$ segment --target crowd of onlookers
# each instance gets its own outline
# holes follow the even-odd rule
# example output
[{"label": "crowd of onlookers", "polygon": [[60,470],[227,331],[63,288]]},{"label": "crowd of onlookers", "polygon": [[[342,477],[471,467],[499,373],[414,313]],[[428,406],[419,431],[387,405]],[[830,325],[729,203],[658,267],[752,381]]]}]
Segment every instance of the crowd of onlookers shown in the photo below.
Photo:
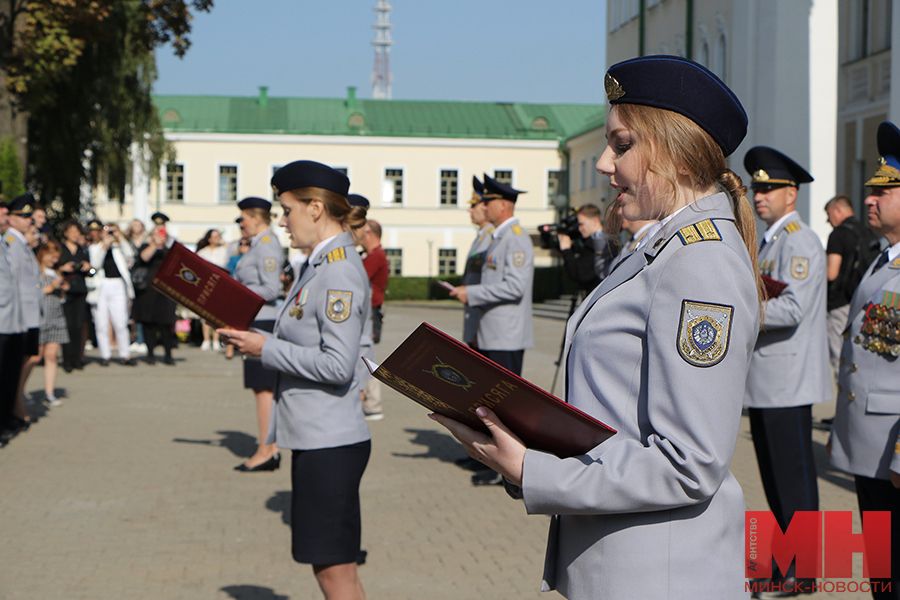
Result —
[{"label": "crowd of onlookers", "polygon": [[[0,287],[11,293],[9,298],[0,297],[0,376],[7,384],[0,384],[0,446],[31,424],[28,406],[41,401],[51,408],[62,404],[57,386],[58,366],[68,373],[84,369],[88,361],[107,368],[113,360],[114,346],[121,366],[137,367],[139,357],[152,366],[159,358],[164,365],[176,365],[172,353],[180,337],[189,342],[192,329],[202,333],[202,350],[223,350],[230,359],[234,348],[224,348],[211,328],[149,285],[173,240],[166,232],[167,216],[156,212],[150,231],[140,220],[133,220],[124,231],[114,222],[104,223],[95,219],[83,223],[71,218],[55,230],[49,225],[45,209],[28,193],[7,204],[0,202],[0,258],[8,269],[0,270]],[[227,246],[218,230],[210,230],[196,246],[199,254],[214,264],[232,270],[246,248],[238,241]],[[43,364],[43,393],[26,393],[27,384],[34,367]],[[87,359],[85,351],[97,350],[98,357]],[[162,357],[156,356],[155,347],[162,346]]]}]

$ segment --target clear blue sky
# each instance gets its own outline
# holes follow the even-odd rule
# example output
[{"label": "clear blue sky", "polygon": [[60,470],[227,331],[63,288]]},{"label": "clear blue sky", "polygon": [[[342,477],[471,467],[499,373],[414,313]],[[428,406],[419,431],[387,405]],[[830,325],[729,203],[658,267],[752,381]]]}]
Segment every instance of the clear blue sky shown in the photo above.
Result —
[{"label": "clear blue sky", "polygon": [[[456,0],[391,0],[393,99],[501,101],[569,103],[603,103],[603,77],[605,72],[606,0]],[[211,13],[200,13],[193,21],[192,45],[183,60],[175,57],[170,46],[157,50],[158,79],[154,91],[160,94],[221,95],[254,96],[260,85],[268,85],[270,96],[321,97],[344,97],[348,86],[358,86],[357,97],[372,97],[373,46],[376,0],[216,0]]]}]

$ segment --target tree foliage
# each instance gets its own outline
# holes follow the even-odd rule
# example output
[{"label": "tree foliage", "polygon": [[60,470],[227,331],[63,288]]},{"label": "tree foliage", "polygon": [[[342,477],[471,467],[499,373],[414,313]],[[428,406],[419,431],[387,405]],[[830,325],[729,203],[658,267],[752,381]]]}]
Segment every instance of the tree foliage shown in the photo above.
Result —
[{"label": "tree foliage", "polygon": [[[151,95],[156,74],[153,50],[160,45],[171,42],[176,55],[183,55],[189,47],[191,10],[206,11],[212,7],[212,0],[36,0],[10,3],[12,10],[21,9],[20,27],[12,29],[13,43],[7,58],[7,89],[16,96],[19,107],[28,112],[28,184],[46,201],[59,200],[60,217],[79,212],[82,185],[105,184],[111,197],[123,199],[134,148],[147,148],[145,168],[155,175],[167,148]],[[13,21],[20,15],[10,14]]]},{"label": "tree foliage", "polygon": [[2,183],[2,192],[6,198],[12,199],[24,193],[25,189],[23,182],[22,172],[14,138],[11,134],[0,138],[0,183]]}]

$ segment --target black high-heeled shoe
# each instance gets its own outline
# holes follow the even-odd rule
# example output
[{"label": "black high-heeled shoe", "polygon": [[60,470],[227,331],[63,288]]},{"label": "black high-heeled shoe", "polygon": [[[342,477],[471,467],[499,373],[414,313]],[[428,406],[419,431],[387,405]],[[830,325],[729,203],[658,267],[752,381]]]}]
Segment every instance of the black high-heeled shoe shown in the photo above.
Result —
[{"label": "black high-heeled shoe", "polygon": [[277,453],[266,461],[258,465],[252,467],[248,467],[245,462],[233,468],[235,471],[244,472],[253,472],[276,471],[280,466],[280,462],[281,458],[280,453]]}]

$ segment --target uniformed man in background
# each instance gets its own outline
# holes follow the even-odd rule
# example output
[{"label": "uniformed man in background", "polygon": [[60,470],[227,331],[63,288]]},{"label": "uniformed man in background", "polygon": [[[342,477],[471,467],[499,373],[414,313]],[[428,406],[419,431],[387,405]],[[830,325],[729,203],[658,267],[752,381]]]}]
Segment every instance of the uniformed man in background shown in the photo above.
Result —
[{"label": "uniformed man in background", "polygon": [[7,237],[8,221],[8,205],[4,202],[0,202],[0,446],[6,445],[8,439],[20,428],[21,424],[13,414],[20,374],[24,358],[24,348],[25,326],[22,318],[17,271],[14,266]]},{"label": "uniformed man in background", "polygon": [[[482,201],[485,186],[473,175],[473,193],[468,210],[472,224],[480,228],[468,253],[461,285],[467,286],[478,284],[481,280],[481,272],[487,248],[493,239],[490,234],[493,227],[487,218],[486,206]],[[471,347],[477,348],[477,332],[482,308],[464,305],[463,341]]]},{"label": "uniformed man in background", "polygon": [[[480,353],[516,374],[521,375],[525,349],[533,347],[532,294],[534,270],[533,261],[533,244],[514,216],[516,197],[523,192],[496,181],[485,174],[483,200],[488,221],[493,227],[482,266],[480,283],[458,286],[451,294],[469,307],[482,310],[477,329],[475,342]],[[475,473],[472,477],[473,485],[502,485],[502,477],[492,469]]]},{"label": "uniformed man in background", "polygon": [[[829,443],[832,465],[854,476],[860,511],[891,511],[891,578],[871,581],[873,597],[879,599],[900,599],[900,460],[900,370],[896,361],[900,353],[900,218],[900,130],[892,123],[884,122],[878,127],[877,142],[881,159],[879,169],[866,184],[872,191],[865,201],[868,211],[868,224],[877,234],[885,237],[889,244],[865,273],[850,302],[848,325],[844,332],[838,375],[838,393],[836,413]],[[877,551],[866,549],[867,558]]]},{"label": "uniformed man in background", "polygon": [[[749,408],[750,425],[763,485],[770,508],[782,530],[786,531],[795,511],[818,511],[818,492],[812,442],[812,404],[825,401],[831,385],[826,332],[826,298],[827,290],[825,253],[817,235],[801,220],[795,208],[799,185],[813,180],[809,173],[790,158],[772,148],[757,146],[747,153],[743,164],[752,177],[753,200],[757,214],[768,225],[758,256],[761,273],[788,285],[779,295],[768,299],[763,307],[764,321],[751,361],[747,382],[744,405]],[[795,579],[793,565],[785,574],[774,572],[773,584],[782,584],[791,591],[811,589],[812,581]],[[762,599],[781,592],[757,592]]]}]

